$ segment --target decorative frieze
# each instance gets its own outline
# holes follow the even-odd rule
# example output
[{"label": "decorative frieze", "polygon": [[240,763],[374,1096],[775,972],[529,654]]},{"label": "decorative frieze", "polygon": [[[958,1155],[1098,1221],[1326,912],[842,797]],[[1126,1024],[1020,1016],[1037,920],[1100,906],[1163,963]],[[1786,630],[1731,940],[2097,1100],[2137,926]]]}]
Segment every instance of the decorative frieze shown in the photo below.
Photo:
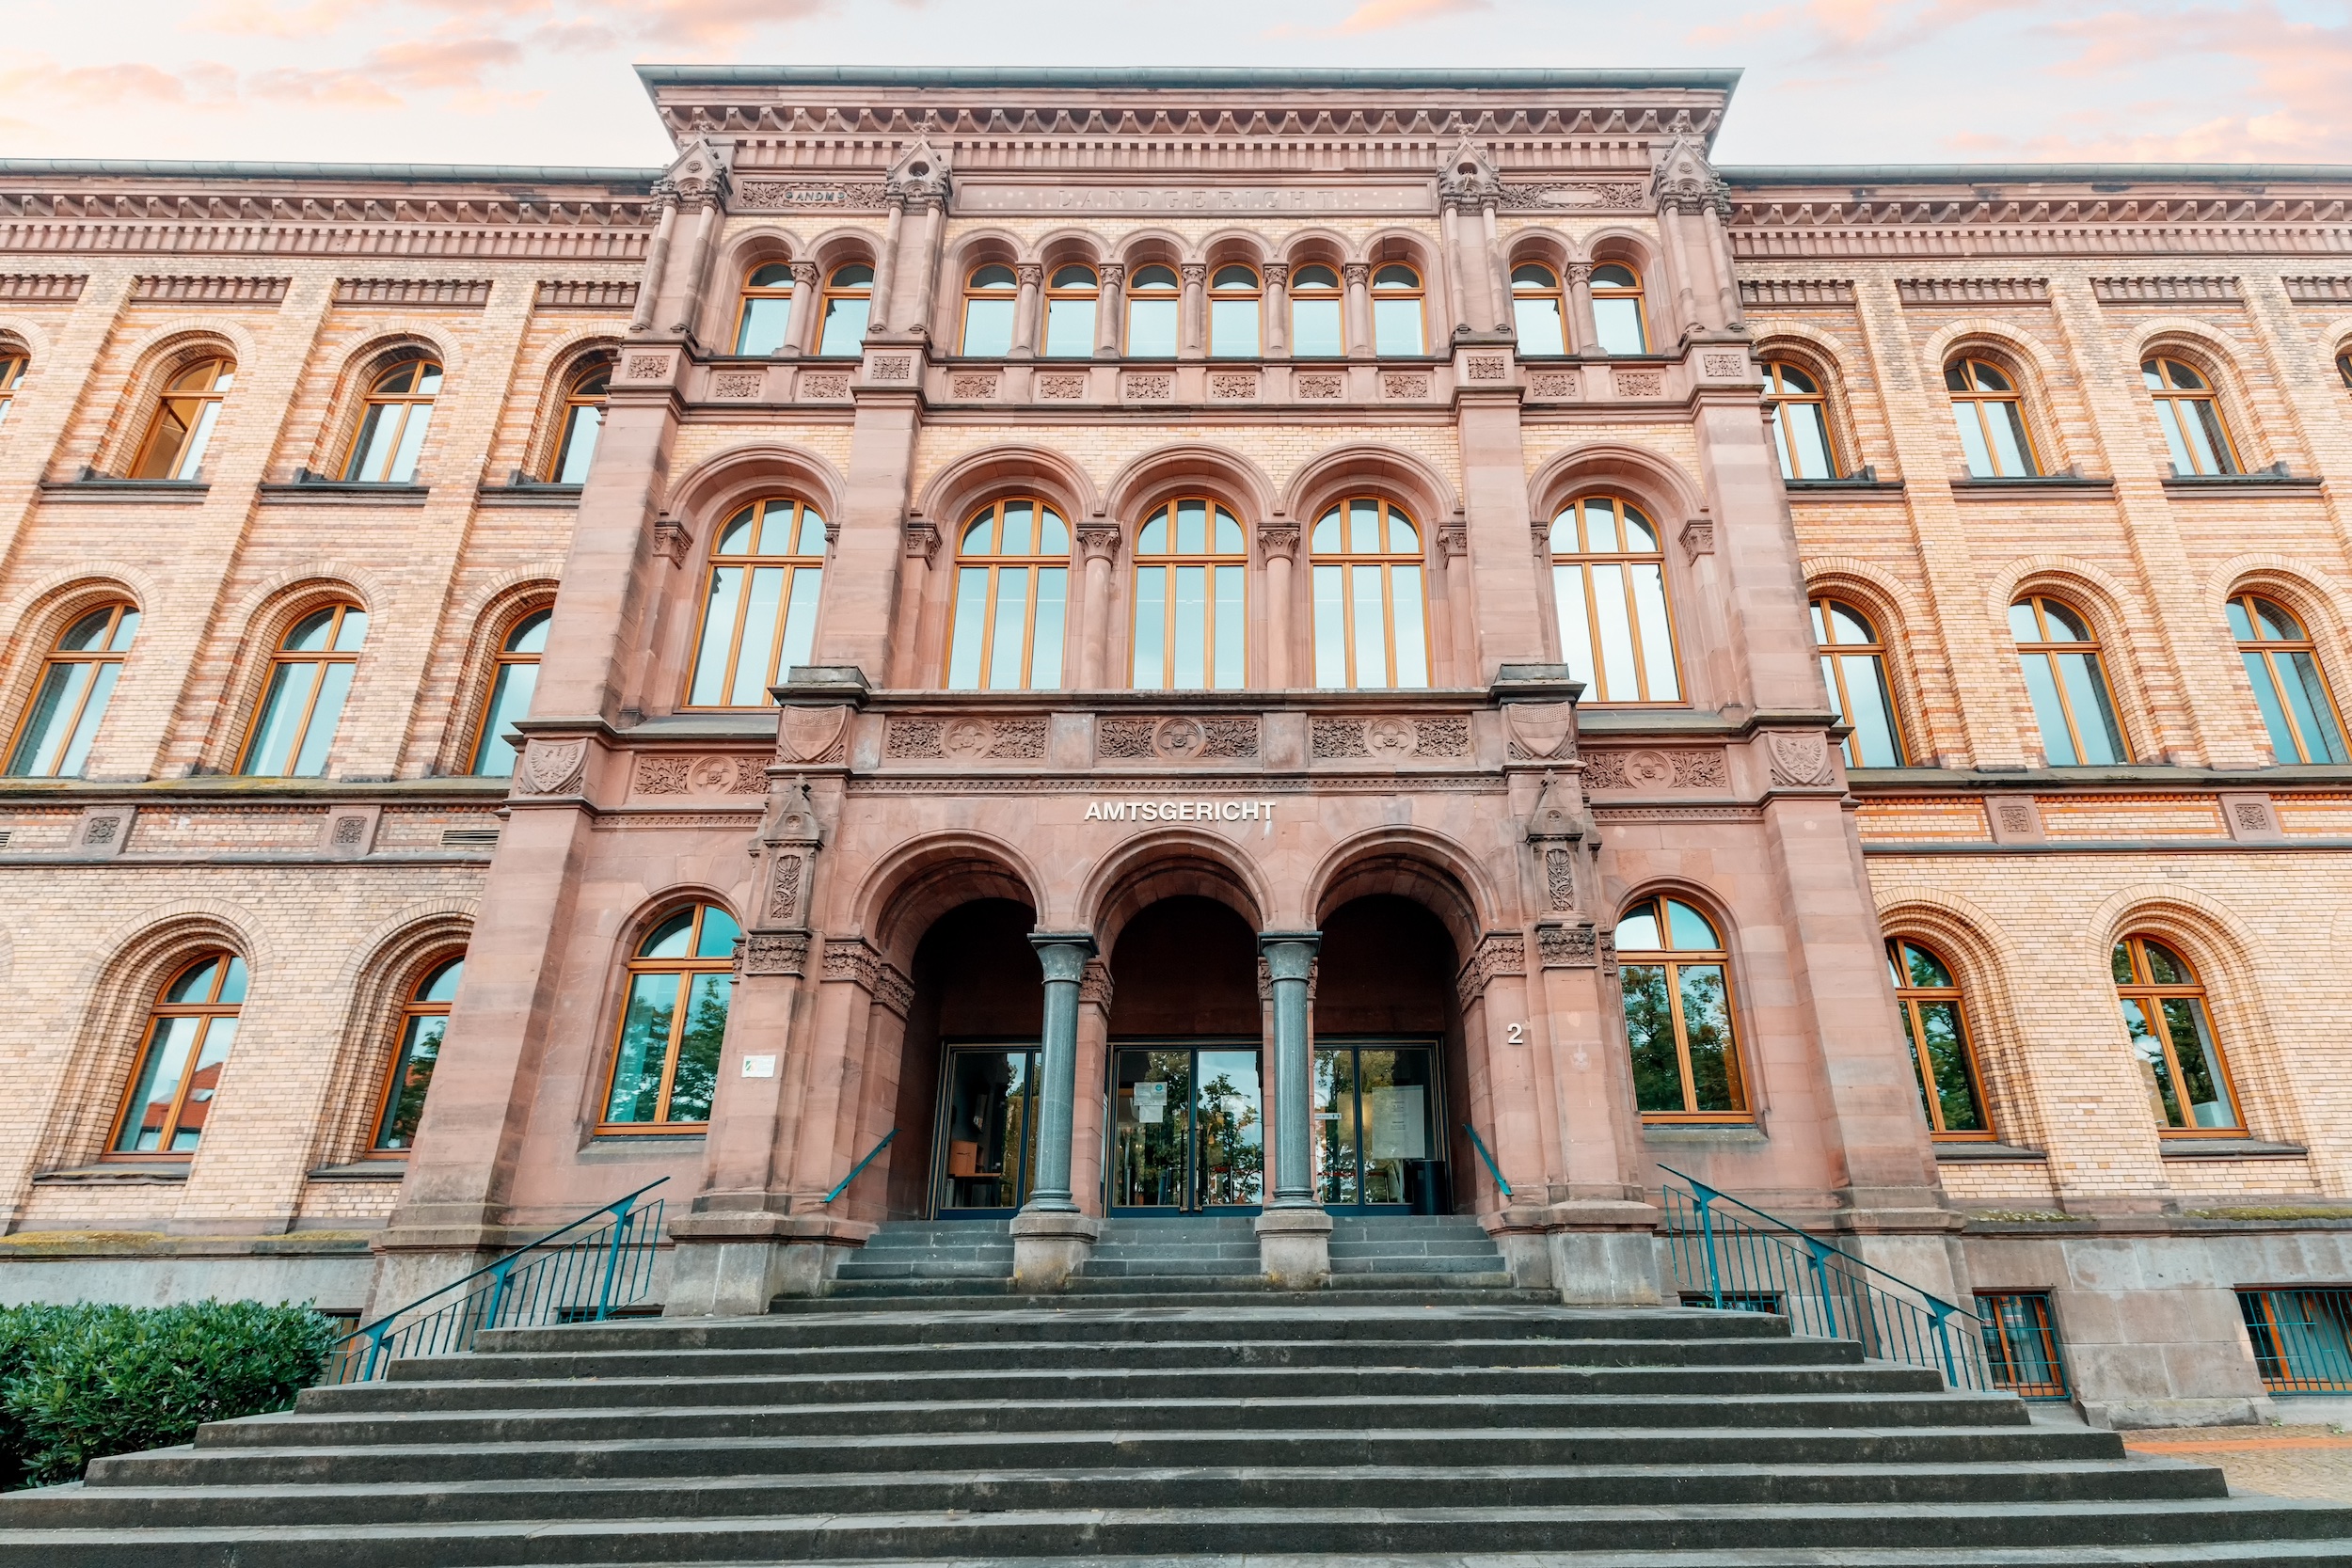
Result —
[{"label": "decorative frieze", "polygon": [[129,297],[133,303],[211,304],[223,305],[277,305],[282,302],[292,280],[286,277],[237,277],[197,275],[193,276],[142,276],[135,278]]},{"label": "decorative frieze", "polygon": [[1589,751],[1584,753],[1583,784],[1587,789],[1652,791],[1725,789],[1729,787],[1728,765],[1722,751],[1712,749],[1646,749]]},{"label": "decorative frieze", "polygon": [[992,720],[965,716],[950,719],[895,716],[888,722],[884,751],[888,757],[914,760],[1041,760],[1045,753],[1048,722],[1041,718]]},{"label": "decorative frieze", "polygon": [[1488,985],[1499,975],[1524,975],[1526,969],[1525,939],[1518,932],[1491,932],[1485,934],[1455,977],[1457,1003],[1464,1012],[1482,999]]},{"label": "decorative frieze", "polygon": [[827,937],[821,957],[821,978],[826,982],[850,982],[866,990],[876,1003],[903,1017],[911,1006],[914,991],[911,980],[866,942],[856,938]]},{"label": "decorative frieze", "polygon": [[740,213],[864,211],[879,211],[884,206],[888,191],[882,181],[806,181],[745,179],[734,183],[731,209]]},{"label": "decorative frieze", "polygon": [[1466,717],[1406,718],[1390,716],[1369,719],[1314,719],[1310,725],[1311,753],[1315,760],[1356,760],[1392,762],[1413,757],[1444,759],[1467,757],[1470,752],[1470,720]]},{"label": "decorative frieze", "polygon": [[389,278],[344,278],[338,281],[332,302],[341,307],[385,307],[480,309],[487,305],[492,286],[491,280],[445,280]]},{"label": "decorative frieze", "polygon": [[1536,927],[1539,961],[1543,968],[1595,969],[1613,978],[1618,971],[1613,935],[1589,924],[1568,925],[1544,925]]},{"label": "decorative frieze", "polygon": [[2049,304],[2050,294],[2046,277],[1904,278],[1896,280],[1899,298],[1906,306],[1965,306],[2027,304]]},{"label": "decorative frieze", "polygon": [[2094,297],[2104,304],[2163,305],[2193,305],[2240,302],[2243,296],[2236,277],[2203,276],[2162,277],[2094,277],[2091,281]]},{"label": "decorative frieze", "polygon": [[76,274],[0,274],[0,300],[25,303],[71,303],[78,298],[87,281],[87,276]]},{"label": "decorative frieze", "polygon": [[999,395],[1001,377],[993,372],[955,372],[948,375],[948,396],[955,401],[993,401]]},{"label": "decorative frieze", "polygon": [[1157,760],[1181,763],[1256,760],[1260,753],[1260,731],[1257,718],[1197,718],[1180,716],[1168,718],[1103,718],[1097,723],[1096,752],[1103,760]]},{"label": "decorative frieze", "polygon": [[754,370],[736,370],[717,372],[711,378],[710,394],[714,401],[752,401],[760,397],[766,383],[766,372]]},{"label": "decorative frieze", "polygon": [[811,937],[805,932],[755,932],[739,939],[737,950],[738,972],[745,975],[776,975],[802,976],[805,974]]},{"label": "decorative frieze", "polygon": [[2352,276],[2286,277],[2281,280],[2289,299],[2298,303],[2328,304],[2352,304]]},{"label": "decorative frieze", "polygon": [[699,797],[765,795],[769,787],[766,757],[698,754],[641,753],[636,760],[631,791],[640,796]]},{"label": "decorative frieze", "polygon": [[1572,370],[1536,370],[1528,375],[1528,397],[1534,401],[1562,401],[1574,400],[1581,395],[1581,383],[1579,372]]},{"label": "decorative frieze", "polygon": [[543,310],[633,310],[639,299],[639,283],[633,280],[541,280],[537,286],[533,308]]},{"label": "decorative frieze", "polygon": [[804,371],[800,373],[797,388],[798,396],[804,400],[823,402],[845,401],[850,397],[850,378],[848,372],[840,371]]},{"label": "decorative frieze", "polygon": [[1208,398],[1213,402],[1256,401],[1260,394],[1260,377],[1256,371],[1238,372],[1213,372],[1207,377]]},{"label": "decorative frieze", "polygon": [[583,738],[554,740],[532,737],[516,774],[515,790],[516,794],[548,796],[570,793],[578,788],[583,774],[588,742]]},{"label": "decorative frieze", "polygon": [[1742,306],[1749,308],[1799,309],[1851,306],[1855,300],[1854,284],[1850,280],[1747,278],[1740,281],[1740,290]]},{"label": "decorative frieze", "polygon": [[1642,180],[1536,182],[1502,182],[1498,194],[1498,205],[1504,211],[1553,212],[1598,211],[1635,212],[1647,206],[1647,193]]},{"label": "decorative frieze", "polygon": [[1126,402],[1172,402],[1174,395],[1175,381],[1172,372],[1129,372],[1121,377],[1120,395]]},{"label": "decorative frieze", "polygon": [[1409,400],[1425,399],[1431,395],[1432,378],[1428,373],[1412,372],[1388,372],[1379,376],[1383,397],[1394,400]]},{"label": "decorative frieze", "polygon": [[1661,369],[1620,369],[1613,371],[1613,383],[1614,393],[1620,399],[1645,399],[1663,397],[1665,390],[1665,374]]},{"label": "decorative frieze", "polygon": [[1077,402],[1085,399],[1089,378],[1085,372],[1041,372],[1035,376],[1033,386],[1036,397],[1041,401]]},{"label": "decorative frieze", "polygon": [[1292,379],[1293,396],[1299,401],[1335,401],[1343,399],[1345,393],[1346,378],[1341,372],[1296,372]]}]

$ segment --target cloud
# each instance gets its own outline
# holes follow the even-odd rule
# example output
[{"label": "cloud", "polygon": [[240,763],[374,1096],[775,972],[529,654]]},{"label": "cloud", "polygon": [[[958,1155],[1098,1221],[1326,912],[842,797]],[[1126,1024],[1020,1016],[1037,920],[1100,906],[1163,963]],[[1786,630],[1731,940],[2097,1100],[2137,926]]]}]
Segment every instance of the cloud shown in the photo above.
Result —
[{"label": "cloud", "polygon": [[1492,0],[1365,0],[1332,28],[1305,28],[1287,23],[1266,30],[1263,36],[1271,38],[1329,38],[1380,33],[1432,21],[1446,15],[1491,8]]},{"label": "cloud", "polygon": [[230,35],[294,40],[321,38],[338,31],[363,8],[367,0],[311,0],[308,3],[284,8],[268,0],[215,0],[181,25],[185,30]]}]

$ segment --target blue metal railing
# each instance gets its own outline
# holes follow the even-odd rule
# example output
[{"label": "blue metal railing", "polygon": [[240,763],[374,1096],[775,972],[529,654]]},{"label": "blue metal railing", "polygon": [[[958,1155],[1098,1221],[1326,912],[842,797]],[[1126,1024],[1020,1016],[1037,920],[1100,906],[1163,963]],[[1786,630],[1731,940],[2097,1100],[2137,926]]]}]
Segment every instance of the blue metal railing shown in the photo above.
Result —
[{"label": "blue metal railing", "polygon": [[1986,1366],[1979,1323],[1974,1312],[1928,1292],[1790,1225],[1682,1173],[1661,1166],[1675,1180],[1665,1182],[1661,1239],[1666,1244],[1675,1285],[1686,1304],[1783,1314],[1799,1336],[1859,1339],[1870,1356],[1937,1370],[1953,1387],[1984,1390],[1995,1387]]},{"label": "blue metal railing", "polygon": [[828,1205],[840,1196],[875,1158],[896,1138],[898,1130],[893,1127],[850,1171],[826,1196],[822,1202]]},{"label": "blue metal railing", "polygon": [[396,1357],[460,1354],[485,1329],[603,1321],[618,1310],[643,1301],[650,1290],[655,1250],[661,1233],[662,1200],[640,1201],[645,1194],[667,1180],[666,1176],[502,1256],[485,1266],[344,1336],[333,1348],[321,1382],[339,1385],[381,1379]]},{"label": "blue metal railing", "polygon": [[1476,1152],[1488,1170],[1502,1197],[1507,1200],[1512,1197],[1512,1190],[1473,1126],[1467,1122],[1463,1124],[1463,1130],[1469,1136]]}]

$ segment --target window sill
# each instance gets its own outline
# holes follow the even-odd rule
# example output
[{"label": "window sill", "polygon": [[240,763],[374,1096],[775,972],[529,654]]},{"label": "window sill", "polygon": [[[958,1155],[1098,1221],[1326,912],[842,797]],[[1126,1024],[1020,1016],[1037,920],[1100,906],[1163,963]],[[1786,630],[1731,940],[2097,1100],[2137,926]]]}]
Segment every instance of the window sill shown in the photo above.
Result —
[{"label": "window sill", "polygon": [[411,506],[423,504],[431,493],[427,485],[331,481],[305,476],[290,483],[264,483],[256,487],[261,500],[270,503],[308,503]]},{"label": "window sill", "polygon": [[1648,1142],[1679,1145],[1715,1144],[1722,1145],[1762,1145],[1769,1142],[1765,1134],[1754,1122],[1657,1122],[1644,1121],[1641,1131]]},{"label": "window sill", "polygon": [[479,504],[492,506],[546,507],[570,509],[578,506],[584,485],[523,481],[503,485],[483,484],[477,488],[476,498]]},{"label": "window sill", "polygon": [[404,1179],[409,1166],[405,1156],[400,1158],[363,1160],[342,1164],[319,1167],[306,1172],[306,1180],[317,1181],[398,1181]]},{"label": "window sill", "polygon": [[2023,1163],[2047,1164],[2047,1152],[1990,1141],[1933,1141],[1933,1155],[1939,1162]]},{"label": "window sill", "polygon": [[2310,491],[2321,488],[2324,481],[2316,476],[2297,475],[2277,470],[2261,470],[2248,473],[2201,475],[2172,474],[2161,482],[2168,492],[2189,493],[2217,490],[2229,491]]},{"label": "window sill", "polygon": [[2047,475],[2011,478],[1963,477],[1951,480],[1951,490],[1958,497],[2058,491],[2112,493],[2115,482],[2110,478],[2098,478],[2074,475]]},{"label": "window sill", "polygon": [[87,469],[71,482],[43,482],[40,487],[45,499],[67,501],[126,502],[178,504],[201,503],[212,488],[207,481],[136,480],[100,475]]},{"label": "window sill", "polygon": [[2161,1138],[2160,1156],[2167,1160],[2237,1159],[2295,1159],[2307,1157],[2309,1151],[2306,1147],[2245,1137],[2206,1138],[2166,1136]]},{"label": "window sill", "polygon": [[1784,487],[1792,498],[1818,495],[1862,496],[1899,496],[1905,492],[1904,481],[1899,480],[1883,480],[1857,475],[1833,479],[1804,480],[1783,479]]},{"label": "window sill", "polygon": [[191,1161],[167,1159],[151,1161],[126,1161],[38,1172],[32,1179],[35,1184],[67,1183],[116,1184],[179,1183],[187,1181],[193,1165]]}]

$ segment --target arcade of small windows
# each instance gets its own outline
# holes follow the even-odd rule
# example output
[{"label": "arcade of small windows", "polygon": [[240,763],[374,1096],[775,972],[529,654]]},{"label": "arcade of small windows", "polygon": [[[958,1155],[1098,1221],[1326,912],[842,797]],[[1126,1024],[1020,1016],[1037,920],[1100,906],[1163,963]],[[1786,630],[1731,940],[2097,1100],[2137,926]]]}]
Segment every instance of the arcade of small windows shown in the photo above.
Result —
[{"label": "arcade of small windows", "polygon": [[2014,602],[2008,612],[2045,757],[2051,767],[2108,766],[2130,762],[2096,639],[2081,614],[2058,600],[2036,595]]},{"label": "arcade of small windows", "polygon": [[718,531],[712,546],[698,642],[684,705],[691,707],[759,707],[769,705],[769,689],[791,666],[808,662],[822,584],[826,526],[816,510],[788,497],[753,502],[737,512]]},{"label": "arcade of small windows", "polygon": [[1885,664],[1884,646],[1873,623],[1860,609],[1836,598],[1814,598],[1809,605],[1823,675],[1836,713],[1851,730],[1842,745],[1848,767],[1890,768],[1905,766],[1907,758]]},{"label": "arcade of small windows", "polygon": [[1257,358],[1261,352],[1262,284],[1257,271],[1246,265],[1234,264],[1218,267],[1210,280],[1208,301],[1208,355],[1212,357]]},{"label": "arcade of small windows", "polygon": [[239,772],[256,776],[319,777],[325,773],[329,750],[352,684],[368,628],[368,614],[355,605],[340,604],[306,615],[286,635],[272,661],[266,690],[247,737]]},{"label": "arcade of small windows", "polygon": [[1961,994],[1947,964],[1936,954],[1913,940],[1899,938],[1888,940],[1886,950],[1899,1006],[1932,1137],[1940,1141],[1990,1140],[1994,1136],[1985,1109]]},{"label": "arcade of small windows", "polygon": [[197,481],[227,394],[234,382],[234,361],[214,356],[181,370],[167,381],[130,475],[138,480],[190,482]]},{"label": "arcade of small windows", "polygon": [[1012,266],[993,262],[975,269],[968,277],[964,292],[959,353],[974,356],[1002,356],[1011,352],[1017,307],[1018,280]]},{"label": "arcade of small windows", "polygon": [[1969,476],[1981,479],[2032,477],[2040,472],[2026,427],[2018,392],[2008,373],[1980,359],[1963,357],[1947,368],[1946,380]]},{"label": "arcade of small windows", "polygon": [[2303,626],[2292,613],[2273,600],[2244,593],[2228,601],[2227,616],[2278,764],[2342,764],[2352,759],[2347,750],[2339,713],[2317,662],[2314,647]]},{"label": "arcade of small windows", "polygon": [[476,776],[512,777],[517,758],[517,749],[510,737],[514,722],[528,714],[551,620],[551,610],[537,610],[520,618],[501,641],[490,691],[476,736],[468,771]]},{"label": "arcade of small windows", "polygon": [[1069,264],[1057,267],[1046,283],[1043,355],[1049,357],[1085,357],[1094,354],[1100,286],[1095,270],[1083,264]]},{"label": "arcade of small windows", "polygon": [[1138,266],[1130,277],[1126,291],[1126,354],[1132,357],[1172,358],[1178,355],[1181,329],[1182,290],[1177,270],[1162,263]]},{"label": "arcade of small windows", "polygon": [[12,777],[79,777],[140,622],[140,611],[129,603],[117,603],[79,616],[59,638],[44,667],[8,756],[7,774]]},{"label": "arcade of small windows", "polygon": [[396,1046],[382,1087],[370,1153],[371,1158],[401,1158],[412,1148],[433,1073],[445,1037],[450,1011],[462,976],[464,962],[462,956],[437,963],[421,979],[405,1006]]},{"label": "arcade of small windows", "polygon": [[1615,933],[1621,985],[1638,1108],[1645,1121],[1743,1121],[1751,1116],[1740,1061],[1728,976],[1728,955],[1713,923],[1691,904],[1671,896],[1653,896],[1636,903],[1620,919]]},{"label": "arcade of small windows", "polygon": [[1584,703],[1607,705],[1668,705],[1682,701],[1664,578],[1664,558],[1657,528],[1639,509],[1616,497],[1597,496],[1568,504],[1556,515],[1549,540],[1563,659],[1584,686]]},{"label": "arcade of small windows", "polygon": [[377,374],[365,396],[363,415],[342,476],[346,483],[407,484],[415,483],[420,454],[431,425],[436,398],[443,381],[442,366],[429,357],[405,359]]},{"label": "arcade of small windows", "polygon": [[1248,559],[1244,532],[1226,507],[1200,497],[1172,500],[1153,513],[1139,531],[1136,540],[1133,685],[1137,689],[1238,689],[1246,684]]},{"label": "arcade of small windows", "polygon": [[947,689],[1051,689],[1061,686],[1071,539],[1064,519],[1046,503],[1034,498],[1015,498],[983,508],[964,526],[957,544],[954,598],[945,681]]},{"label": "arcade of small windows", "polygon": [[190,959],[168,980],[150,1012],[148,1027],[107,1146],[109,1157],[189,1155],[199,1147],[225,1063],[234,1040],[248,982],[244,958],[216,950]]},{"label": "arcade of small windows", "polygon": [[1784,479],[1802,482],[1835,479],[1840,476],[1830,434],[1826,394],[1813,374],[1785,361],[1771,361],[1764,367],[1766,381],[1765,395],[1772,404],[1771,424]]},{"label": "arcade of small windows", "polygon": [[2234,474],[2242,471],[2212,388],[2197,370],[2174,358],[2156,356],[2141,362],[2140,370],[2165,436],[2174,472],[2182,477]]},{"label": "arcade of small windows", "polygon": [[1375,268],[1370,281],[1375,354],[1384,356],[1419,356],[1427,353],[1425,306],[1421,276],[1409,265],[1392,262]]},{"label": "arcade of small windows", "polygon": [[1327,689],[1426,688],[1430,682],[1422,534],[1402,508],[1375,498],[1354,498],[1333,505],[1314,526],[1309,542],[1313,597],[1314,684]]},{"label": "arcade of small windows", "polygon": [[2206,992],[2188,963],[2169,946],[2148,936],[2133,935],[2115,944],[2111,959],[2113,979],[2152,1114],[2161,1132],[2169,1137],[2240,1133],[2241,1123],[2223,1054],[2207,1014]]},{"label": "arcade of small windows", "polygon": [[741,931],[728,911],[706,903],[678,910],[662,920],[641,941],[628,966],[628,986],[597,1132],[607,1133],[652,1132],[707,1123],[727,1016],[733,948]]},{"label": "arcade of small windows", "polygon": [[576,370],[567,381],[558,431],[543,478],[548,483],[584,484],[604,420],[613,363],[610,356],[600,356]]}]

